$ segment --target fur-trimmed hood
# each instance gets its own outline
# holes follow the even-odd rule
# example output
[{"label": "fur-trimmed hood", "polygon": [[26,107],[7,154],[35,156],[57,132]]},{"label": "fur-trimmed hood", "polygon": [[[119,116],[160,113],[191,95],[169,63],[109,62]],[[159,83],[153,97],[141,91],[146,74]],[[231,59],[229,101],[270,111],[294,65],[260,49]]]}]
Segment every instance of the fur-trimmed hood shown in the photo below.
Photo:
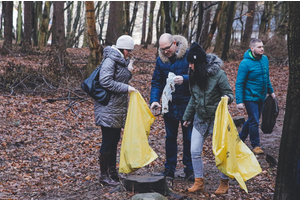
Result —
[{"label": "fur-trimmed hood", "polygon": [[207,71],[209,75],[213,75],[217,74],[221,67],[222,67],[223,63],[223,62],[217,55],[210,53],[206,55],[207,60],[208,64],[206,65]]},{"label": "fur-trimmed hood", "polygon": [[[182,59],[186,53],[188,46],[188,42],[186,38],[182,36],[178,35],[175,35],[173,36],[176,42],[177,42],[178,48],[176,52],[175,52],[177,59]],[[160,50],[159,52],[159,56],[163,63],[167,63],[170,62],[168,57],[164,55]]]}]

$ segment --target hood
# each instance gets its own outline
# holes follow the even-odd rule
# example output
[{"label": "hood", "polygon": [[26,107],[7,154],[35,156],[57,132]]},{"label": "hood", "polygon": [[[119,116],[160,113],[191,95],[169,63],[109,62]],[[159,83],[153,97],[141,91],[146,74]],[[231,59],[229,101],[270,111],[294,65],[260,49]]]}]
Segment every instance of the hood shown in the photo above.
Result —
[{"label": "hood", "polygon": [[256,61],[254,60],[259,60],[262,58],[255,58],[252,54],[251,49],[248,49],[244,54],[244,59],[248,59]]},{"label": "hood", "polygon": [[217,55],[210,53],[205,57],[207,57],[207,61],[208,63],[206,69],[207,67],[207,71],[209,75],[213,75],[217,74],[223,64],[223,62]]},{"label": "hood", "polygon": [[112,46],[108,46],[104,48],[103,53],[103,59],[108,58],[109,58],[122,65],[126,65],[127,63],[124,57],[120,51]]},{"label": "hood", "polygon": [[[178,48],[176,52],[175,52],[177,59],[182,59],[184,56],[186,52],[188,47],[188,43],[186,38],[182,36],[178,35],[175,35],[173,36],[178,45]],[[167,63],[170,62],[168,57],[164,55],[160,50],[159,52],[159,56],[163,63]]]}]

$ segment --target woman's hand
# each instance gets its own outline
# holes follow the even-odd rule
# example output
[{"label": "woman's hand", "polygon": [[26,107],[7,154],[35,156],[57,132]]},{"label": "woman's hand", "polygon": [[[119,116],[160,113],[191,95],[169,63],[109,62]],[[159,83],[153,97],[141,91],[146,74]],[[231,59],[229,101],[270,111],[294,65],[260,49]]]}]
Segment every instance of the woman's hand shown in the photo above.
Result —
[{"label": "woman's hand", "polygon": [[129,85],[128,88],[128,93],[135,92],[137,92],[137,90],[133,87]]},{"label": "woman's hand", "polygon": [[189,125],[190,123],[191,125],[191,121],[184,121],[183,126],[188,127]]}]

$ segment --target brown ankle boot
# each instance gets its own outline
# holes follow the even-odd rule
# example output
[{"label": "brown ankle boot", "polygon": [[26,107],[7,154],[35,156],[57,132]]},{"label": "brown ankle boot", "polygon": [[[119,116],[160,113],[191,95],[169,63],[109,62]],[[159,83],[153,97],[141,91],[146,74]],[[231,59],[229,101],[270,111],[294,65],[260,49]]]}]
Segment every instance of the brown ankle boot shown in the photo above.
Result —
[{"label": "brown ankle boot", "polygon": [[100,154],[99,159],[100,169],[101,173],[100,178],[100,183],[104,184],[113,185],[118,185],[119,183],[111,179],[111,178],[108,173],[108,164],[109,154]]},{"label": "brown ankle boot", "polygon": [[218,188],[215,192],[215,194],[220,195],[218,194],[223,194],[228,193],[229,185],[229,179],[222,179],[221,177],[220,182],[220,184]]},{"label": "brown ankle boot", "polygon": [[203,191],[204,189],[204,178],[195,178],[195,180],[194,184],[190,189],[189,187],[188,192],[194,192]]}]

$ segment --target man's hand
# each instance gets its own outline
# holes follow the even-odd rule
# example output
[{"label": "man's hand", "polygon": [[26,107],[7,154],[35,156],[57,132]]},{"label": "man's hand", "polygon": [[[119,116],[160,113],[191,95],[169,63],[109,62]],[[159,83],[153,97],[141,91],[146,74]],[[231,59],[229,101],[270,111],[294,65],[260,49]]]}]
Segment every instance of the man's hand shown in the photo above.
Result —
[{"label": "man's hand", "polygon": [[137,92],[137,90],[133,87],[129,85],[128,88],[128,93],[135,92]]},{"label": "man's hand", "polygon": [[153,110],[153,108],[158,107],[160,108],[162,106],[157,102],[152,102],[151,106],[150,107],[151,110]]},{"label": "man's hand", "polygon": [[192,121],[184,121],[183,126],[188,127],[191,122]]},{"label": "man's hand", "polygon": [[272,93],[271,95],[274,100],[276,96],[275,97],[275,93]]},{"label": "man's hand", "polygon": [[238,105],[237,103],[237,108],[240,109],[244,109],[244,104],[243,103],[239,103]]},{"label": "man's hand", "polygon": [[180,85],[183,83],[183,76],[175,76],[174,79],[173,79],[175,84]]}]

